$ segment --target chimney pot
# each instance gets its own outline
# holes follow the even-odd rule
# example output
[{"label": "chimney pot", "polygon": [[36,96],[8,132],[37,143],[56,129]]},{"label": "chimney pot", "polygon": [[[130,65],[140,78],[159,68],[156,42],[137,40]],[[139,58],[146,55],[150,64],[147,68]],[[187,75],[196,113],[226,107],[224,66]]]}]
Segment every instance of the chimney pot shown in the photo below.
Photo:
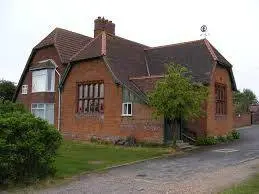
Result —
[{"label": "chimney pot", "polygon": [[101,19],[100,15],[98,18],[94,20],[94,37],[95,37],[100,33],[103,31],[104,31],[111,34],[115,35],[115,24],[108,20],[103,17]]}]

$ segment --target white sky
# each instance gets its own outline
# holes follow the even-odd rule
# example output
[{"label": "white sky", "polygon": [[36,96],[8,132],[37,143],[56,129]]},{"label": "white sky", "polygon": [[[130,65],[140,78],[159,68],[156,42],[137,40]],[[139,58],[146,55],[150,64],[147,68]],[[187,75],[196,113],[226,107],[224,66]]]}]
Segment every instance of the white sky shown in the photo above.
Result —
[{"label": "white sky", "polygon": [[99,16],[103,16],[107,19],[112,20],[116,25],[116,34],[122,37],[145,44],[149,46],[155,46],[193,40],[200,39],[200,25],[207,24],[209,34],[208,39],[232,64],[235,77],[238,89],[247,88],[251,89],[259,96],[259,0],[245,0],[241,1],[235,0],[167,0],[157,0],[153,1],[149,0],[130,0],[126,1],[118,0],[72,0],[68,1],[62,0],[0,0],[0,56],[1,60],[0,65],[0,77],[18,83],[20,76],[28,58],[32,48],[42,39],[46,36],[56,27],[60,27],[90,36],[93,36],[93,31],[94,19]]}]

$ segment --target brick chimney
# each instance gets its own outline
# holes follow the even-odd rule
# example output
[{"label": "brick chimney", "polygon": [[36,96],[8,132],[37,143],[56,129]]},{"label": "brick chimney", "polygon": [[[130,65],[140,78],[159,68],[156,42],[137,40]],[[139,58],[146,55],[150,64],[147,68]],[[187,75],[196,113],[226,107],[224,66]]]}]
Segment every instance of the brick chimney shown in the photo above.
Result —
[{"label": "brick chimney", "polygon": [[94,20],[95,25],[94,28],[94,37],[95,37],[100,33],[103,31],[104,31],[111,34],[115,35],[115,24],[108,20],[103,17],[98,17],[98,18]]}]

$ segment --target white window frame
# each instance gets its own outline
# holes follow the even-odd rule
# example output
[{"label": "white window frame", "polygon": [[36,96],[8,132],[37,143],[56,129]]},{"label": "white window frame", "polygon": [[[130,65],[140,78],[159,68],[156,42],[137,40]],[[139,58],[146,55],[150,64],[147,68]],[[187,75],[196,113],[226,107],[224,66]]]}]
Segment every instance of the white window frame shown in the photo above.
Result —
[{"label": "white window frame", "polygon": [[[44,118],[41,119],[43,119],[47,121],[49,120],[46,120],[46,108],[47,110],[46,106],[50,104],[54,106],[52,107],[55,108],[55,107],[54,103],[32,103],[31,106],[31,112],[33,115],[33,110],[43,110],[44,112]],[[54,112],[53,117],[53,123],[49,123],[51,124],[54,124],[55,120],[55,111],[53,108],[53,114]],[[39,104],[43,105],[43,107],[42,108],[38,108]],[[35,108],[33,108],[33,105],[37,105],[37,107]]]},{"label": "white window frame", "polygon": [[[55,92],[55,69],[50,69],[52,70],[52,74],[53,78],[51,81],[51,88],[52,89],[48,90],[48,70],[51,70],[49,69],[42,69],[38,70],[33,70],[32,73],[32,93],[45,92]],[[34,78],[33,74],[36,72],[42,71],[42,72],[44,71],[43,75],[44,74],[46,75],[45,80],[45,90],[36,91],[33,86],[33,76]]]},{"label": "white window frame", "polygon": [[28,85],[22,85],[22,92],[21,93],[25,95],[26,94],[28,94]]},{"label": "white window frame", "polygon": [[[126,102],[122,103],[122,116],[132,116],[132,111],[133,113],[132,109],[133,111],[133,106],[132,102]],[[131,114],[128,113],[128,105],[131,105]],[[124,105],[126,105],[127,106],[126,111],[126,113],[124,113]]]}]

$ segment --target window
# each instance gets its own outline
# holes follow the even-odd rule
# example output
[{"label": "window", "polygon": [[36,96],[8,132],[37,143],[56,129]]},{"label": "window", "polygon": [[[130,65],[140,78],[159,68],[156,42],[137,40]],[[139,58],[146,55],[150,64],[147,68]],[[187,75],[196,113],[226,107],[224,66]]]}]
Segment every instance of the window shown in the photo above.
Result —
[{"label": "window", "polygon": [[27,94],[28,92],[28,85],[22,85],[22,94]]},{"label": "window", "polygon": [[130,102],[125,102],[127,103],[122,103],[122,116],[132,116],[132,103]]},{"label": "window", "polygon": [[54,104],[53,104],[36,103],[31,105],[31,111],[35,116],[43,119],[48,121],[50,124],[54,124]]},{"label": "window", "polygon": [[216,115],[226,115],[227,113],[227,99],[226,90],[226,86],[222,84],[216,84],[215,87],[216,104]]},{"label": "window", "polygon": [[82,113],[87,113],[92,112],[90,113],[96,112],[103,113],[104,111],[104,83],[99,81],[95,82],[90,82],[82,83],[78,84],[78,107],[77,112]]},{"label": "window", "polygon": [[53,69],[45,69],[41,70],[38,70],[32,71],[32,92],[54,92],[55,78],[55,70]]}]

